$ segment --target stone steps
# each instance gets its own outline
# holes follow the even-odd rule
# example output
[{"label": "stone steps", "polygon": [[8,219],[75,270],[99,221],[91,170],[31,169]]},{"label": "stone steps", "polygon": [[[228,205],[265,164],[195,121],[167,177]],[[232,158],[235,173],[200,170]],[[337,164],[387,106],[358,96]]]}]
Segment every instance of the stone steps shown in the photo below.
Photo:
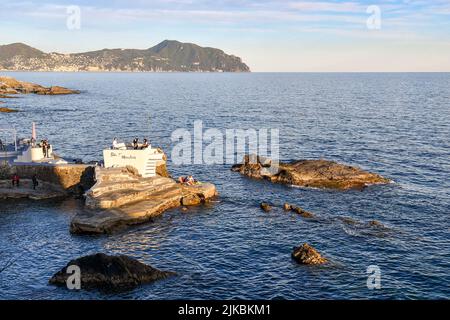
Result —
[{"label": "stone steps", "polygon": [[[144,222],[155,216],[162,214],[166,210],[183,205],[197,205],[216,195],[216,189],[214,185],[207,183],[191,186],[185,186],[177,183],[172,179],[158,176],[149,178],[138,178],[137,181],[124,180],[117,182],[103,178],[110,174],[115,175],[122,175],[122,171],[100,168],[96,168],[98,181],[86,194],[86,204],[88,210],[78,213],[71,222],[71,233],[109,233],[115,228],[122,225],[130,225]],[[130,173],[122,177],[126,179],[134,176]]]},{"label": "stone steps", "polygon": [[167,189],[172,187],[176,184],[173,179],[157,176],[149,178],[141,178],[123,168],[98,168],[96,172],[97,183],[86,193],[86,206],[90,208],[107,209],[120,207],[130,203],[143,201],[152,195],[159,192],[163,192]]},{"label": "stone steps", "polygon": [[156,187],[173,182],[173,180],[166,178],[157,176],[157,177],[143,179],[139,180],[131,181],[119,181],[115,182],[109,181],[108,182],[100,181],[89,191],[89,195],[93,197],[97,197],[112,193],[121,192],[119,191],[128,189],[133,190],[140,190],[148,188]]}]

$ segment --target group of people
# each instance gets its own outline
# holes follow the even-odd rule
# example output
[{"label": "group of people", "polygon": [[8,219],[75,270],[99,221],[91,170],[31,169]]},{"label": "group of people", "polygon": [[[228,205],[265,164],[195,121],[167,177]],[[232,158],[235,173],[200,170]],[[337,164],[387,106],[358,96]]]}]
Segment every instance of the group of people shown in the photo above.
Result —
[{"label": "group of people", "polygon": [[45,158],[49,158],[49,153],[50,145],[48,141],[49,140],[41,140],[40,145],[41,149],[42,147],[43,154]]},{"label": "group of people", "polygon": [[[13,174],[11,179],[12,183],[12,187],[14,188],[14,186],[19,187],[20,187],[20,178],[18,174],[16,173],[14,174]],[[32,181],[33,189],[35,190],[39,183],[38,182],[36,174],[35,173],[32,177]]]},{"label": "group of people", "polygon": [[144,149],[148,148],[149,146],[148,140],[145,138],[144,137],[143,142],[140,146],[139,142],[139,138],[134,138],[133,141],[133,147],[135,150]]},{"label": "group of people", "polygon": [[190,176],[180,176],[179,179],[178,179],[181,184],[190,185],[194,185],[198,183],[199,182],[195,179],[194,179],[192,175],[188,175]]},{"label": "group of people", "polygon": [[[142,144],[139,143],[139,138],[134,138],[132,142],[132,146],[134,150],[140,150],[148,148],[150,145],[147,139],[145,137]],[[114,137],[112,145],[112,149],[120,149],[121,147],[125,148],[125,144],[121,143],[120,145],[119,143],[116,137],[115,139]]]}]

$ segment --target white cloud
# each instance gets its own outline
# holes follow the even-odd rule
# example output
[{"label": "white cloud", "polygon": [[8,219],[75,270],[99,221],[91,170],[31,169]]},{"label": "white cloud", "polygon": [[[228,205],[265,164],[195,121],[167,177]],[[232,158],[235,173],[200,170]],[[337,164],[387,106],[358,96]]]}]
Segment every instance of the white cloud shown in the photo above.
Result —
[{"label": "white cloud", "polygon": [[287,5],[291,8],[296,9],[303,11],[326,12],[365,12],[367,5],[363,5],[359,3],[355,2],[315,2],[301,1],[299,2],[292,2]]}]

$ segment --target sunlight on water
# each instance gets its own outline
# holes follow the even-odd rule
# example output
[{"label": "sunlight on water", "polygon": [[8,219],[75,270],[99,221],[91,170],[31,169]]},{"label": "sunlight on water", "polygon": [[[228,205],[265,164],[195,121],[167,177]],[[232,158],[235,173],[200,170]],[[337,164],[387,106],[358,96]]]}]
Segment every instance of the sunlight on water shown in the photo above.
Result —
[{"label": "sunlight on water", "polygon": [[[0,275],[0,299],[117,298],[138,299],[267,298],[306,299],[327,298],[448,298],[450,277],[449,196],[450,146],[450,74],[175,74],[11,73],[18,79],[48,85],[60,85],[81,90],[81,95],[61,96],[26,96],[8,101],[5,105],[22,111],[16,114],[0,114],[0,127],[14,125],[22,136],[29,135],[32,121],[36,121],[39,136],[48,138],[61,156],[91,160],[101,159],[101,151],[116,136],[126,139],[148,136],[153,145],[162,147],[170,153],[172,131],[178,128],[192,129],[194,120],[203,120],[204,128],[279,128],[281,157],[284,161],[305,158],[325,158],[359,166],[392,179],[395,183],[383,186],[370,186],[362,192],[356,191],[341,192],[283,186],[244,178],[225,165],[168,167],[174,177],[191,172],[198,179],[215,183],[220,193],[219,201],[204,207],[190,208],[186,213],[177,208],[150,222],[107,236],[76,236],[69,233],[69,221],[83,205],[76,200],[60,202],[0,202],[0,262],[14,259],[14,263]],[[158,268],[177,272],[178,276],[119,294],[105,295],[95,292],[72,292],[47,285],[48,279],[71,259],[98,251],[133,256]],[[290,258],[292,247],[309,242],[333,262],[330,266],[315,268],[296,265]],[[318,219],[310,221],[277,208],[267,215],[258,208],[263,200],[280,206],[285,202],[294,203],[315,214]],[[379,265],[382,273],[382,290],[368,290],[366,286],[366,270],[369,265]],[[366,224],[373,219],[381,222],[387,230],[369,228]],[[357,225],[346,224],[338,217],[347,217],[357,221]]]}]

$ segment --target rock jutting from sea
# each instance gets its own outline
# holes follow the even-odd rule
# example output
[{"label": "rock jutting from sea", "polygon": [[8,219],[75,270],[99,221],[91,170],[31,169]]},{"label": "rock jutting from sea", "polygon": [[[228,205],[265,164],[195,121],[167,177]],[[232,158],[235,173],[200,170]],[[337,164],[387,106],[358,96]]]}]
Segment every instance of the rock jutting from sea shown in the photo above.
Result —
[{"label": "rock jutting from sea", "polygon": [[305,187],[321,188],[338,189],[342,190],[351,189],[364,189],[367,185],[378,184],[386,184],[391,182],[390,180],[374,173],[367,172],[358,168],[326,160],[300,160],[287,163],[283,163],[273,164],[270,159],[254,155],[245,155],[242,164],[235,164],[231,170],[252,178],[268,180],[272,182]]},{"label": "rock jutting from sea", "polygon": [[9,94],[10,95],[21,94],[26,94],[51,95],[58,95],[77,94],[81,92],[73,90],[58,86],[45,87],[37,84],[17,80],[11,77],[0,76],[0,97],[5,98],[10,98]]},{"label": "rock jutting from sea", "polygon": [[[83,289],[88,290],[97,289],[103,291],[114,291],[131,289],[139,285],[156,281],[176,274],[174,272],[158,270],[135,259],[124,255],[112,256],[101,253],[97,253],[72,260],[63,268],[52,276],[48,283],[58,286],[68,287],[68,282],[74,286],[73,289]],[[71,283],[70,277],[73,273],[72,267],[77,266],[80,272],[80,279],[79,288],[76,288],[76,283]]]},{"label": "rock jutting from sea", "polygon": [[186,185],[175,182],[172,178],[159,176],[144,178],[136,174],[133,168],[106,168],[96,167],[95,172],[96,182],[94,186],[86,192],[86,210],[77,214],[71,221],[70,232],[75,233],[98,234],[111,232],[118,227],[137,224],[145,222],[169,209],[181,206],[188,206],[201,204],[216,196],[217,192],[215,186],[210,183],[201,183],[193,185]]},{"label": "rock jutting from sea", "polygon": [[305,243],[298,247],[295,247],[291,255],[294,260],[298,263],[300,264],[311,265],[319,265],[323,264],[327,262],[327,259],[321,256],[319,252],[314,248],[308,244],[306,243]]},{"label": "rock jutting from sea", "polygon": [[[12,109],[5,107],[0,107],[0,112],[3,113],[14,113],[19,111]],[[0,103],[2,103],[1,101]]]}]

